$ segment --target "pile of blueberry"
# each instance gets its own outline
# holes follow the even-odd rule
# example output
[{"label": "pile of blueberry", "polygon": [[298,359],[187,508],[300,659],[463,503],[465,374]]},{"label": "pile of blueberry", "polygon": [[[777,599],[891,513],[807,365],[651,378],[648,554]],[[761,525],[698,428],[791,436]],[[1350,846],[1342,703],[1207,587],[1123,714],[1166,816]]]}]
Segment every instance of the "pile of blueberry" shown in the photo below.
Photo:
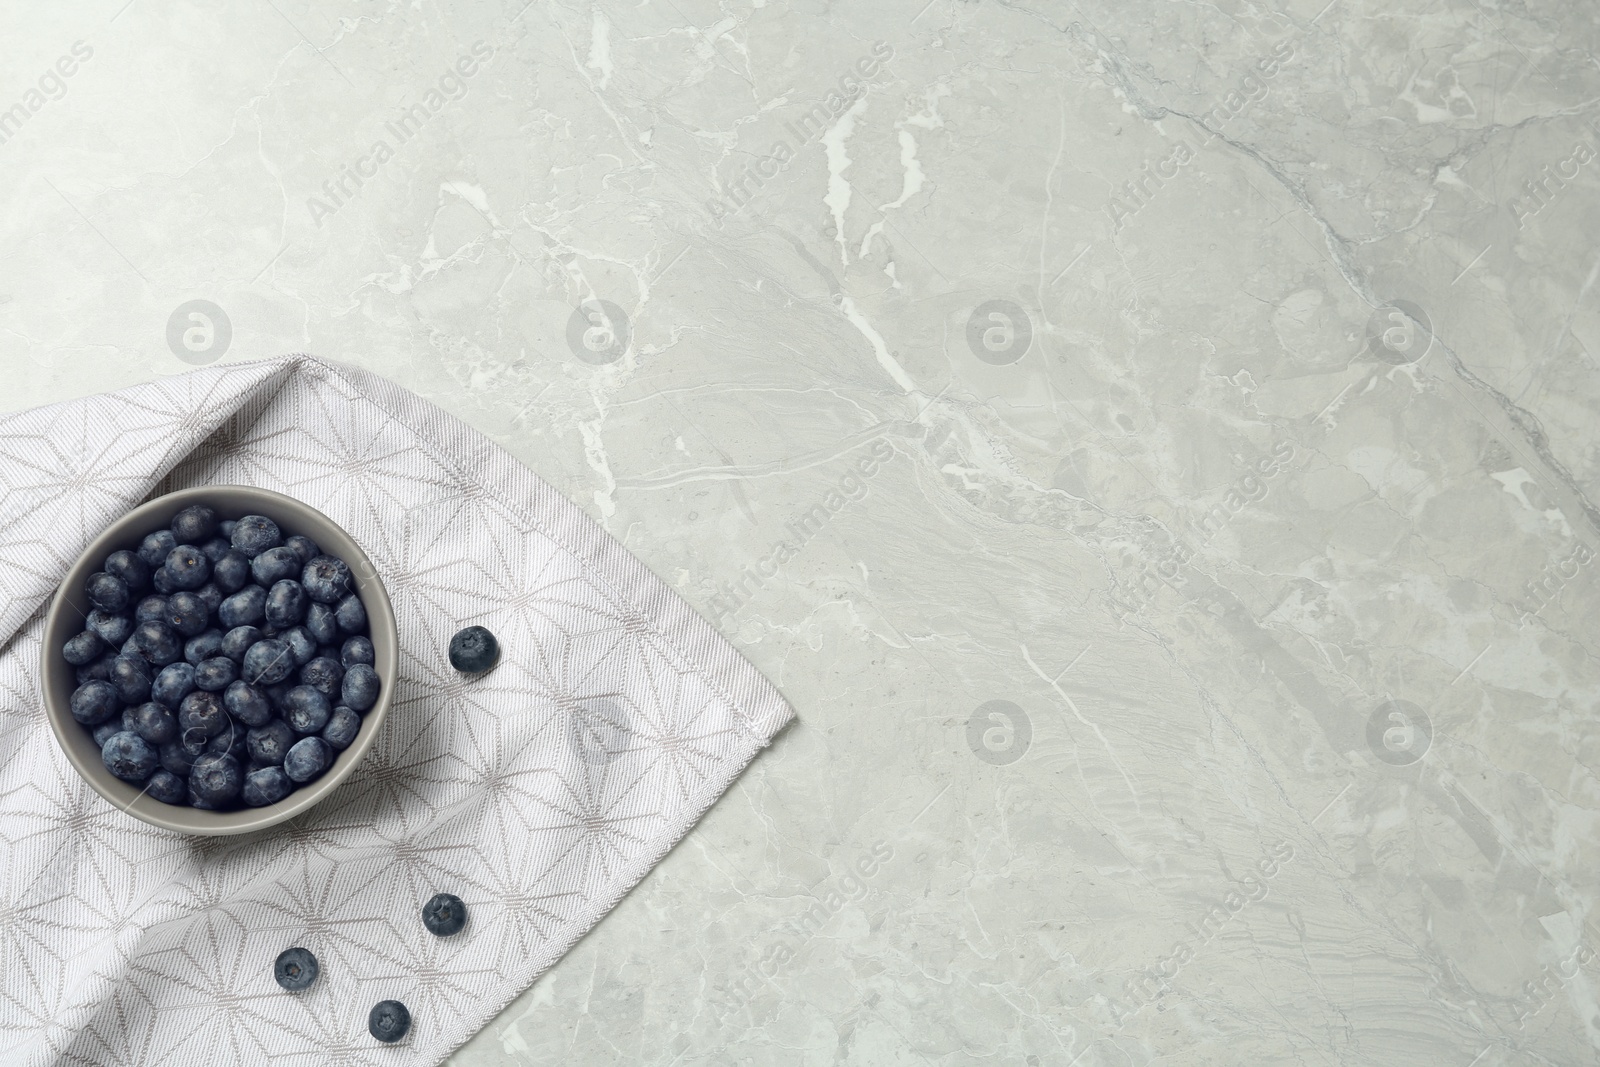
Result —
[{"label": "pile of blueberry", "polygon": [[[292,992],[302,991],[314,984],[320,973],[320,965],[315,955],[307,948],[296,946],[284,950],[275,960],[274,977],[280,986]],[[462,931],[467,919],[467,907],[460,897],[449,893],[437,893],[422,908],[422,918],[425,928],[435,936],[448,937]],[[387,1044],[399,1041],[410,1030],[411,1016],[405,1004],[397,1000],[384,1000],[375,1004],[369,1013],[369,1034]]]},{"label": "pile of blueberry", "polygon": [[221,520],[210,506],[192,505],[177,513],[169,528],[148,534],[136,551],[113,551],[85,585],[92,609],[82,631],[64,643],[63,655],[76,669],[78,683],[70,702],[73,718],[91,731],[109,771],[165,803],[214,810],[271,805],[323,774],[360,731],[361,715],[376,704],[380,688],[366,614],[345,561],[323,553],[309,537],[284,534],[273,520],[256,514]]}]

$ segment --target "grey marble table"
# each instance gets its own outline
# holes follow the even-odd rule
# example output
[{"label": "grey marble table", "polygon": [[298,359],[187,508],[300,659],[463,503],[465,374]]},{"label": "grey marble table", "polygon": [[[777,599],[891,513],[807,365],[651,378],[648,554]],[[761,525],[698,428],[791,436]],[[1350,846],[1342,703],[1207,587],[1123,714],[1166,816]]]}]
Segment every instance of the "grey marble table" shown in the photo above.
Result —
[{"label": "grey marble table", "polygon": [[1592,4],[1479,0],[1281,0],[1276,4],[1012,0],[305,3],[184,4],[102,0],[9,9],[0,95],[0,347],[9,410],[229,361],[305,351],[382,372],[481,428],[584,508],[719,627],[793,702],[800,718],[611,916],[450,1060],[451,1064],[1561,1064],[1596,1063],[1600,814],[1596,589],[1600,312],[1600,14]]}]

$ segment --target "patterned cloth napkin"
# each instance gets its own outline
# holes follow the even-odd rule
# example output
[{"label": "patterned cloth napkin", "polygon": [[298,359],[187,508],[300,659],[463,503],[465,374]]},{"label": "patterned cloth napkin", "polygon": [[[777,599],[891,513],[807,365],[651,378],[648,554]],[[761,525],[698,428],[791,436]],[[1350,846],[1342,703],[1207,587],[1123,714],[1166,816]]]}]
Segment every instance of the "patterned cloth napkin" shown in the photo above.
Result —
[{"label": "patterned cloth napkin", "polygon": [[[608,534],[526,468],[465,424],[380,376],[302,356],[214,367],[102,395],[0,417],[0,919],[0,1062],[6,1065],[437,1064],[550,966],[671,848],[793,714],[783,697],[705,621]],[[349,781],[305,815],[261,833],[196,839],[146,825],[101,799],[71,768],[45,720],[36,684],[43,616],[60,577],[97,533],[140,501],[183,487],[223,483],[258,485],[302,499],[340,523],[370,555],[395,607],[401,643],[399,688],[381,734]],[[473,681],[448,664],[448,639],[468,624],[486,625],[502,642],[501,665]],[[275,956],[293,944],[310,948],[322,963],[319,981],[301,994],[282,991],[271,976]],[[471,911],[467,929],[448,939],[426,933],[419,909],[438,890],[462,896]],[[383,999],[403,1000],[414,1017],[409,1037],[383,1046],[366,1033],[369,1007]]]}]

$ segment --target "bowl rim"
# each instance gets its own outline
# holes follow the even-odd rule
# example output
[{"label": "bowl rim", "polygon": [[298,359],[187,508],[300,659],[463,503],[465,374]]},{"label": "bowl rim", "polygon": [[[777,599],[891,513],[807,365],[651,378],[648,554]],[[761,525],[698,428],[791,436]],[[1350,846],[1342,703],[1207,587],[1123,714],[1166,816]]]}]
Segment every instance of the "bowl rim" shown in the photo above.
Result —
[{"label": "bowl rim", "polygon": [[[353,535],[319,509],[285,493],[248,485],[218,484],[180,489],[146,501],[119,516],[84,548],[62,579],[51,600],[42,633],[39,682],[42,702],[57,743],[84,781],[113,806],[148,824],[193,836],[218,836],[242,834],[280,824],[310,809],[344,782],[374,743],[393,702],[399,659],[397,626],[392,604],[372,562]],[[321,550],[343,559],[351,568],[353,584],[366,610],[380,687],[379,699],[362,717],[361,729],[351,745],[336,754],[334,764],[319,778],[272,805],[219,812],[162,802],[112,775],[100,759],[90,732],[70,716],[70,693],[77,687],[73,667],[61,656],[60,644],[83,628],[72,621],[72,615],[85,616],[89,607],[83,584],[113,550],[136,547],[145,535],[167,526],[176,512],[193,503],[205,503],[227,518],[259,512],[279,523],[286,537],[298,533],[311,536]]]}]

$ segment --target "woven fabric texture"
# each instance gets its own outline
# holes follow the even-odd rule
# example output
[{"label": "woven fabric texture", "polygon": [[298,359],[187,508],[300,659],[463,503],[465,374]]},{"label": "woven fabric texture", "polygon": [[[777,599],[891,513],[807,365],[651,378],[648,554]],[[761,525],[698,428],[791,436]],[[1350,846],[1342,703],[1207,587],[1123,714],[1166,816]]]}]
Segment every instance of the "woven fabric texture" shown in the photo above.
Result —
[{"label": "woven fabric texture", "polygon": [[[11,1065],[438,1064],[554,962],[669,850],[794,714],[782,697],[728,642],[606,532],[519,462],[460,421],[383,377],[302,355],[208,368],[132,388],[0,417],[0,939],[0,1063]],[[361,542],[383,579],[400,623],[400,682],[383,732],[350,779],[308,814],[269,830],[234,838],[193,838],[147,826],[100,798],[72,769],[44,720],[37,679],[43,616],[58,582],[93,537],[132,506],[173,489],[236,483],[283,491],[321,510]],[[470,623],[488,626],[502,642],[501,665],[477,680],[458,675],[446,658],[450,635]],[[462,934],[437,939],[421,925],[420,906],[438,890],[463,897],[472,917]],[[274,984],[273,959],[292,944],[311,948],[322,964],[316,985],[293,995]],[[367,1035],[367,1010],[379,1000],[402,999],[414,1017],[408,1039],[389,1047]]]}]

